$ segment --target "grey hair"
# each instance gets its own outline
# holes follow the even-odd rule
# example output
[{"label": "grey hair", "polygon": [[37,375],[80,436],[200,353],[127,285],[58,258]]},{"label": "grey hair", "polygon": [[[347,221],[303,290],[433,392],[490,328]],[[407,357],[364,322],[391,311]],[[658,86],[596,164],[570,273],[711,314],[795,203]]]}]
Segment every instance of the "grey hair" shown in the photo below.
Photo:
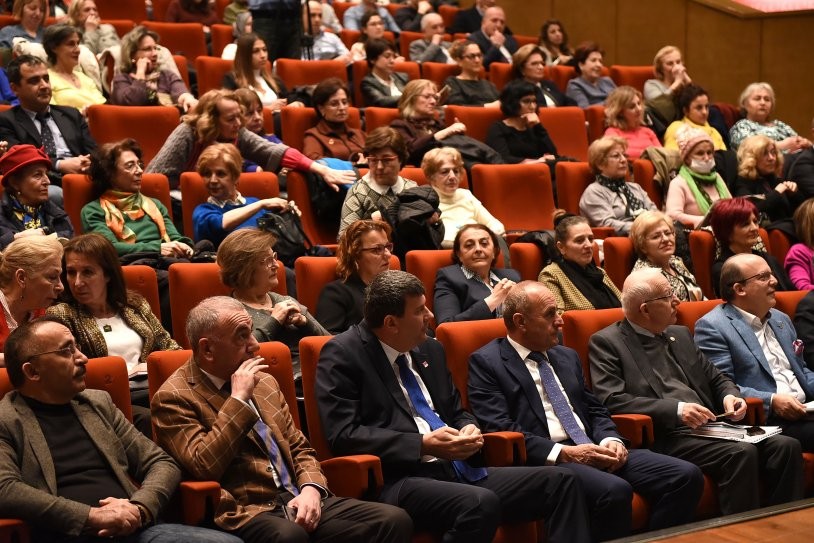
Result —
[{"label": "grey hair", "polygon": [[772,103],[770,113],[774,112],[776,105],[775,93],[773,87],[767,82],[753,82],[747,86],[741,94],[738,103],[741,108],[745,108],[745,105],[750,96],[757,90],[766,90],[770,96]]},{"label": "grey hair", "polygon": [[429,12],[424,15],[421,19],[420,23],[420,27],[422,32],[428,28],[430,21],[436,17],[443,19],[438,13],[433,12]]},{"label": "grey hair", "polygon": [[626,318],[638,315],[641,303],[654,296],[654,285],[657,279],[663,276],[658,268],[648,268],[632,272],[625,280],[622,291],[622,306]]},{"label": "grey hair", "polygon": [[189,313],[186,322],[185,330],[192,349],[193,353],[197,353],[198,344],[201,338],[212,332],[219,324],[222,316],[226,310],[245,311],[243,304],[233,298],[226,296],[214,296],[205,299],[195,306]]}]

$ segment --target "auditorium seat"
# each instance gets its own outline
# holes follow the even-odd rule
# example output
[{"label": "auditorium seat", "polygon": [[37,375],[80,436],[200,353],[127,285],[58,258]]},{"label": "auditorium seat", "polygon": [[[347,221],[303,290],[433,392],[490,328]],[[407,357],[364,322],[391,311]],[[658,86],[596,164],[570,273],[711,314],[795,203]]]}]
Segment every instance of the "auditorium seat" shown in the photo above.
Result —
[{"label": "auditorium seat", "polygon": [[145,265],[128,265],[122,267],[126,288],[130,290],[134,291],[144,297],[149,304],[154,315],[160,320],[161,315],[157,277],[155,269]]},{"label": "auditorium seat", "polygon": [[693,334],[696,322],[714,308],[723,302],[719,299],[709,299],[711,300],[693,301],[683,301],[677,307],[677,311],[676,324],[687,327]]},{"label": "auditorium seat", "polygon": [[98,9],[100,18],[104,20],[113,19],[129,19],[133,21],[142,21],[147,19],[147,15],[146,6],[144,0],[115,0],[113,1],[99,2]]},{"label": "auditorium seat", "polygon": [[793,243],[791,239],[781,229],[774,229],[768,232],[769,240],[768,252],[782,265],[784,264],[786,256]]},{"label": "auditorium seat", "polygon": [[198,88],[198,95],[200,96],[213,89],[221,89],[224,76],[233,69],[233,61],[220,58],[202,55],[195,59],[195,66],[197,74]]},{"label": "auditorium seat", "polygon": [[346,65],[343,61],[335,60],[306,60],[281,58],[276,61],[275,68],[277,74],[285,83],[289,90],[299,86],[315,85],[327,78],[336,77],[346,82],[348,81]]},{"label": "auditorium seat", "polygon": [[811,291],[805,290],[799,290],[795,291],[776,291],[775,294],[776,302],[775,309],[787,314],[790,318],[794,319],[796,312],[797,304]]},{"label": "auditorium seat", "polygon": [[109,24],[114,27],[119,38],[123,37],[126,34],[132,30],[135,26],[134,20],[128,19],[102,19],[99,24]]},{"label": "auditorium seat", "polygon": [[231,25],[223,24],[214,24],[210,26],[210,34],[212,53],[213,56],[217,57],[221,56],[225,47],[234,41],[233,34],[233,30]]},{"label": "auditorium seat", "polygon": [[434,297],[434,290],[436,275],[439,269],[453,264],[452,250],[443,249],[439,250],[417,250],[409,251],[406,255],[406,271],[416,276],[423,284],[425,288],[426,305],[432,312]]},{"label": "auditorium seat", "polygon": [[541,124],[545,127],[556,147],[559,155],[566,156],[582,161],[587,161],[588,140],[584,110],[577,107],[544,107],[538,109],[538,114]]},{"label": "auditorium seat", "polygon": [[180,122],[180,115],[177,108],[160,106],[123,106],[103,104],[89,106],[86,114],[90,133],[99,145],[106,143],[116,142],[126,138],[133,138],[140,144],[143,154],[142,159],[145,164],[149,163],[159,151],[168,137]]},{"label": "auditorium seat", "polygon": [[633,180],[643,188],[658,209],[663,209],[665,194],[662,189],[662,185],[656,182],[655,177],[656,172],[653,163],[648,159],[640,159],[633,160]]},{"label": "auditorium seat", "polygon": [[[360,107],[365,107],[369,105],[364,102],[361,90],[361,81],[369,72],[369,68],[366,60],[352,62],[351,69],[351,78],[353,85],[353,101],[355,106]],[[409,81],[420,79],[421,77],[419,64],[415,62],[406,61],[404,62],[398,62],[394,64],[394,71],[399,72],[406,73]],[[372,128],[368,127],[365,129],[369,132]]]},{"label": "auditorium seat", "polygon": [[491,125],[496,122],[502,121],[504,117],[500,108],[489,108],[477,106],[466,106],[450,105],[446,107],[444,118],[447,126],[459,121],[466,125],[466,135],[482,142],[486,140],[487,134]]},{"label": "auditorium seat", "polygon": [[514,77],[512,64],[499,62],[495,62],[490,65],[488,79],[494,84],[498,91],[502,91],[506,84],[510,82]]},{"label": "auditorium seat", "polygon": [[646,81],[655,77],[654,70],[652,65],[642,66],[612,65],[610,68],[610,76],[617,86],[621,86],[625,85],[630,86],[642,93]]},{"label": "auditorium seat", "polygon": [[[203,26],[198,23],[182,23],[160,22],[161,18],[154,21],[141,21],[147,29],[157,33],[160,37],[160,43],[169,49],[174,54],[182,55],[191,60],[208,54]],[[153,0],[155,9],[157,0]]]},{"label": "auditorium seat", "polygon": [[368,134],[377,128],[390,126],[391,122],[400,118],[400,114],[397,108],[393,108],[371,107],[373,106],[364,108],[365,129]]},{"label": "auditorium seat", "polygon": [[516,269],[523,280],[529,280],[536,281],[543,267],[544,259],[541,251],[536,244],[515,242],[510,247],[510,251],[512,268]]},{"label": "auditorium seat", "polygon": [[605,109],[604,105],[599,104],[597,105],[593,105],[583,110],[587,122],[588,138],[589,144],[603,136],[606,128],[605,121]]},{"label": "auditorium seat", "polygon": [[617,287],[621,290],[626,277],[630,274],[636,261],[636,257],[632,241],[629,237],[622,237],[612,236],[604,239],[603,247],[604,255],[604,268],[610,278]]},{"label": "auditorium seat", "polygon": [[295,201],[301,212],[301,221],[305,232],[312,243],[327,246],[335,245],[337,241],[338,229],[338,223],[328,224],[317,217],[312,205],[309,189],[306,179],[300,172],[290,171],[287,176],[287,190],[288,198]]},{"label": "auditorium seat", "polygon": [[[557,197],[558,206],[567,212],[576,215],[580,215],[579,202],[582,194],[589,184],[593,182],[595,177],[587,162],[560,162],[556,163]],[[596,239],[603,239],[614,235],[615,231],[612,227],[591,227]]]},{"label": "auditorium seat", "polygon": [[445,79],[459,74],[461,70],[457,64],[451,64],[431,62],[425,62],[421,64],[421,72],[423,78],[434,82],[439,90],[443,88]]}]

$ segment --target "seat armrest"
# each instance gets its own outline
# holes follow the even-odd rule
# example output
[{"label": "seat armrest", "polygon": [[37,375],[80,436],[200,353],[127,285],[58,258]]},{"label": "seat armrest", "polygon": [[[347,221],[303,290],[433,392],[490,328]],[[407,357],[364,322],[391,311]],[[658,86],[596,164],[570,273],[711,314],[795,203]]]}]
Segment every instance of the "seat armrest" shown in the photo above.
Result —
[{"label": "seat armrest", "polygon": [[652,445],[654,438],[654,431],[651,417],[647,415],[637,414],[619,414],[611,416],[619,432],[630,444],[630,448],[646,448]]},{"label": "seat armrest", "polygon": [[182,511],[183,523],[187,525],[194,526],[208,525],[211,523],[220,500],[221,490],[219,483],[212,481],[182,481],[179,486],[182,505],[181,504]]},{"label": "seat armrest", "polygon": [[29,531],[27,526],[22,520],[16,519],[0,519],[0,543],[28,543],[30,540]]},{"label": "seat armrest", "polygon": [[483,434],[484,442],[483,452],[486,465],[492,467],[517,466],[521,466],[526,464],[526,453],[524,437],[522,433],[509,431],[502,431],[498,432],[492,432]]},{"label": "seat armrest", "polygon": [[745,399],[747,406],[747,411],[742,423],[748,425],[760,425],[765,424],[766,416],[763,401],[759,398],[749,397]]},{"label": "seat armrest", "polygon": [[373,499],[380,491],[383,485],[383,477],[380,459],[376,456],[364,454],[337,457],[322,461],[321,466],[327,478],[330,490],[338,496],[362,499]]}]

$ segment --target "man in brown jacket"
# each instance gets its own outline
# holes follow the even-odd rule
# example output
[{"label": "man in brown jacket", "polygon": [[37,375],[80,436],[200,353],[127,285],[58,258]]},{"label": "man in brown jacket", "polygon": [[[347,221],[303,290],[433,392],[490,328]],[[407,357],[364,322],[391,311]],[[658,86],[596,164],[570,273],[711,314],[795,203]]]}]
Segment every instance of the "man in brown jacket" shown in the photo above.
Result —
[{"label": "man in brown jacket", "polygon": [[186,329],[193,351],[193,357],[168,379],[152,399],[152,407],[158,442],[196,478],[220,481],[222,489],[220,501],[214,517],[217,526],[238,536],[248,543],[324,541],[408,542],[412,533],[412,521],[402,509],[386,505],[336,497],[331,494],[314,452],[304,435],[295,427],[279,386],[273,377],[262,372],[267,366],[264,359],[255,355],[259,347],[252,333],[252,321],[242,304],[229,297],[213,297],[203,301],[189,313]]}]

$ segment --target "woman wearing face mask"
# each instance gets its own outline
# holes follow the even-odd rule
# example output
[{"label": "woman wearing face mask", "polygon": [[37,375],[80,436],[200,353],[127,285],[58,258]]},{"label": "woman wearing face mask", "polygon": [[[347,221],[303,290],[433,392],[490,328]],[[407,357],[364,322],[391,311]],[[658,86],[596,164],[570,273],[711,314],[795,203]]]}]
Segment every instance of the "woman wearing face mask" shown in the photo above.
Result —
[{"label": "woman wearing face mask", "polygon": [[693,228],[698,227],[714,202],[732,197],[723,179],[714,170],[715,166],[713,142],[707,132],[685,125],[678,133],[676,138],[681,158],[683,162],[678,175],[670,184],[666,200],[666,212],[669,217]]},{"label": "woman wearing face mask", "polygon": [[687,126],[703,131],[708,135],[712,142],[715,150],[726,150],[727,148],[720,133],[708,123],[710,101],[707,92],[697,85],[691,84],[682,88],[677,99],[677,105],[684,116],[681,120],[675,121],[668,126],[664,136],[664,148],[678,150],[677,133],[682,127]]}]

